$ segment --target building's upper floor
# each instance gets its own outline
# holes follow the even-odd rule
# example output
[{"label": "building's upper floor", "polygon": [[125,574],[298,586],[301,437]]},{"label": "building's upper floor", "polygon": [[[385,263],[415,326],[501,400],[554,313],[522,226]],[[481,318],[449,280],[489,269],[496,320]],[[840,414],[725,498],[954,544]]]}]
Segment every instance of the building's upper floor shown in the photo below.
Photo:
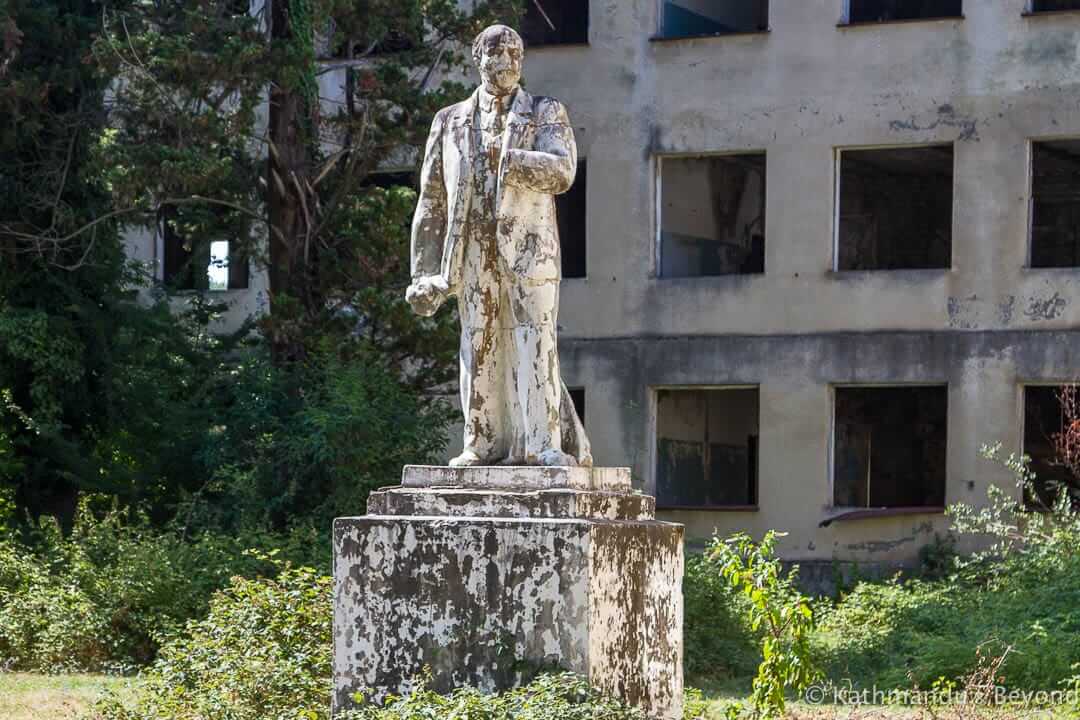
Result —
[{"label": "building's upper floor", "polygon": [[[1080,321],[1080,285],[1072,208],[1080,197],[1080,175],[1071,138],[1080,138],[1080,105],[1075,101],[1080,73],[1080,13],[1056,12],[1069,3],[1033,5],[1029,0],[880,0],[768,0],[722,1],[629,0],[617,3],[588,2],[587,42],[532,46],[526,53],[525,76],[530,91],[556,96],[568,105],[587,168],[578,209],[585,221],[573,278],[564,281],[561,323],[564,337],[724,334],[780,334],[858,330],[949,330],[1075,327]],[[718,8],[756,6],[744,31],[683,38],[672,27],[718,31],[700,20]],[[543,0],[540,5],[563,12],[572,3]],[[908,12],[932,17],[893,22]]]}]

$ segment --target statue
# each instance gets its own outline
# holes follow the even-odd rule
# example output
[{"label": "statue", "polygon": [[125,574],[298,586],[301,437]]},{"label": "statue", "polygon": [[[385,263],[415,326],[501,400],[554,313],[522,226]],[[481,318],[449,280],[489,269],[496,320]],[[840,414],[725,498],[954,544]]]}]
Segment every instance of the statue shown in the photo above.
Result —
[{"label": "statue", "polygon": [[590,446],[560,374],[556,333],[561,264],[554,196],[570,189],[576,172],[577,154],[573,132],[564,105],[551,98],[531,95],[519,86],[524,49],[521,37],[511,28],[495,24],[479,34],[471,50],[483,81],[469,99],[440,110],[433,121],[421,170],[419,199],[411,229],[411,284],[405,296],[416,313],[432,316],[449,296],[457,296],[460,319],[460,392],[465,424],[463,453],[449,462],[451,466],[497,465],[592,466]]}]

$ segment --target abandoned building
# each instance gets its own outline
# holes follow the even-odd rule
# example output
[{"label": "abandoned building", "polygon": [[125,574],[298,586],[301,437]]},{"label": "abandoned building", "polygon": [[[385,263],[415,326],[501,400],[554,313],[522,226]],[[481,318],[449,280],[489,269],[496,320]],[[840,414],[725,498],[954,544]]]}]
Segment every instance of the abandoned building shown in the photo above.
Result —
[{"label": "abandoned building", "polygon": [[[575,186],[558,200],[564,269],[559,326],[563,373],[581,409],[598,465],[631,466],[637,487],[656,496],[661,517],[682,522],[695,543],[717,532],[785,530],[780,553],[807,566],[843,561],[890,564],[914,562],[920,547],[948,529],[945,505],[985,503],[988,485],[1015,487],[1008,470],[981,457],[983,443],[1031,453],[1047,479],[1062,479],[1051,439],[1063,421],[1054,386],[1080,378],[1080,66],[1080,0],[619,0],[532,0],[522,29],[528,46],[523,72],[530,92],[555,96],[568,106],[582,161]],[[266,288],[260,273],[225,273],[243,313]],[[323,91],[341,83],[327,72]]]}]

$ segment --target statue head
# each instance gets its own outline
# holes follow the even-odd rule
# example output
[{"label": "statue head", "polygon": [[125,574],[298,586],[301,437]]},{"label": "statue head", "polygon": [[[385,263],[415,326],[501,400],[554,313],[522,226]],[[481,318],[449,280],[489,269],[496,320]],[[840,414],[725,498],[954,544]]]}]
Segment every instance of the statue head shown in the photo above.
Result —
[{"label": "statue head", "polygon": [[516,88],[521,76],[522,63],[524,52],[524,44],[519,34],[508,26],[497,24],[488,27],[479,34],[474,41],[472,49],[473,58],[479,70],[483,87],[489,93],[500,96],[508,94]]}]

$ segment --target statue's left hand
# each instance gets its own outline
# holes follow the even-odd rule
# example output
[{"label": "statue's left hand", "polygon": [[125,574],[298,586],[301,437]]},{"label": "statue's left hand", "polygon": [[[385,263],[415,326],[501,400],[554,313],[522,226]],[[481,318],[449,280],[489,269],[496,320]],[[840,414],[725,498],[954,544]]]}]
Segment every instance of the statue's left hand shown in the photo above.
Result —
[{"label": "statue's left hand", "polygon": [[437,275],[418,277],[408,288],[406,292],[406,299],[416,314],[426,317],[432,316],[446,300],[449,294],[447,285],[441,276]]}]

